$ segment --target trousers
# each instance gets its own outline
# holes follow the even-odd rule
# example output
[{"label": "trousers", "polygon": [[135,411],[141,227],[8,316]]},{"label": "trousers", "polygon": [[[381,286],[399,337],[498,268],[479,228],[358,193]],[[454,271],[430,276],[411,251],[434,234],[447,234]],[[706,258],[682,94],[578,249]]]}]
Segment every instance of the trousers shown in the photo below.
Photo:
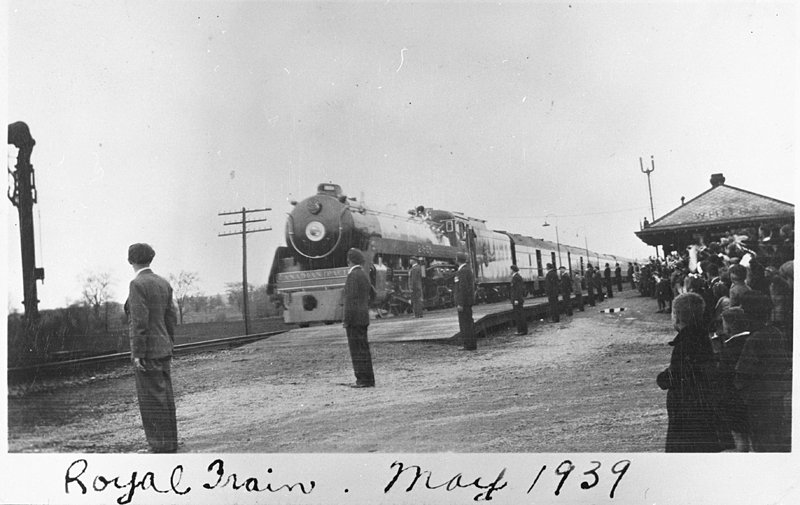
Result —
[{"label": "trousers", "polygon": [[463,306],[461,311],[458,312],[458,315],[460,332],[462,336],[463,344],[466,349],[473,350],[477,349],[477,339],[474,333],[473,324],[473,314],[471,306]]},{"label": "trousers", "polygon": [[357,384],[361,384],[374,386],[375,382],[370,350],[367,335],[367,330],[368,326],[360,326],[346,326],[346,332],[348,343],[350,353]]},{"label": "trousers", "polygon": [[145,371],[135,370],[135,376],[137,393],[142,420],[146,438],[153,452],[177,452],[177,431],[176,412],[171,377],[171,357],[166,358],[142,360]]},{"label": "trousers", "polygon": [[550,318],[552,322],[559,322],[560,319],[559,314],[560,316],[559,298],[557,294],[548,296],[549,311]]},{"label": "trousers", "polygon": [[522,334],[527,334],[528,330],[527,318],[526,317],[523,306],[523,302],[519,302],[518,304],[513,306],[513,310],[517,328],[517,333]]}]

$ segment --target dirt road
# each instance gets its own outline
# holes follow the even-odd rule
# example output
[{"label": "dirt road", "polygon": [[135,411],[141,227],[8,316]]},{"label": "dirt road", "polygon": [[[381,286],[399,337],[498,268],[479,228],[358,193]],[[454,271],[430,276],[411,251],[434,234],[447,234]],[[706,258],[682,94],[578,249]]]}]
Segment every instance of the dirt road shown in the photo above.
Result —
[{"label": "dirt road", "polygon": [[[674,335],[668,315],[655,313],[655,301],[629,290],[558,323],[534,322],[527,336],[515,336],[512,329],[480,340],[477,353],[464,352],[445,342],[372,343],[377,388],[352,389],[343,385],[354,381],[347,346],[340,343],[273,345],[267,340],[229,351],[175,358],[173,365],[181,452],[203,453],[322,452],[662,452],[666,425],[665,393],[657,388],[654,377],[667,365],[671,348],[666,344]],[[13,390],[9,396],[9,452],[79,452],[118,453],[143,452],[146,447],[130,369],[123,367],[64,383],[57,383],[26,394]],[[626,307],[622,313],[599,313],[611,307]]]}]

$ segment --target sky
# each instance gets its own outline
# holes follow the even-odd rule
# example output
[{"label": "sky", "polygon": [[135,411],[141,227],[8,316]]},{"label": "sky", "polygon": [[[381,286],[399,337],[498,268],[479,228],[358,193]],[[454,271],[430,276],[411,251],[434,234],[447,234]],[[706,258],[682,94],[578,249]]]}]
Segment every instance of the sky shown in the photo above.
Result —
[{"label": "sky", "polygon": [[[656,218],[710,188],[710,174],[724,173],[727,184],[794,204],[797,160],[797,8],[790,2],[341,2],[13,0],[7,3],[8,122],[25,121],[36,141],[32,156],[39,202],[34,206],[37,263],[46,273],[38,288],[41,310],[80,301],[83,282],[90,274],[108,273],[112,280],[112,300],[124,302],[132,271],[125,258],[130,243],[149,242],[156,252],[152,270],[163,275],[195,272],[203,294],[224,293],[226,283],[242,281],[242,237],[218,235],[235,231],[219,213],[265,207],[268,231],[247,235],[248,281],[256,286],[265,284],[275,248],[285,243],[284,228],[290,201],[312,196],[320,182],[334,182],[369,206],[404,213],[417,205],[459,211],[487,221],[488,227],[553,240],[557,224],[560,242],[639,259],[655,253],[633,234],[651,213],[647,177],[640,169],[639,158],[656,163],[650,178]],[[22,281],[17,210],[5,200],[8,308],[22,310]],[[16,153],[9,145],[8,166],[13,170]]]}]

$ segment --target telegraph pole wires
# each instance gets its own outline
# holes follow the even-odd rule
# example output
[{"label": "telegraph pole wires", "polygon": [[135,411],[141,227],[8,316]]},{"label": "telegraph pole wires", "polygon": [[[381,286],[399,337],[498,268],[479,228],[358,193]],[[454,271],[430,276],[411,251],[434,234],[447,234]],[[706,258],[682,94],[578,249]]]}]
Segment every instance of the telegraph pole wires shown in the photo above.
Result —
[{"label": "telegraph pole wires", "polygon": [[241,211],[227,212],[220,212],[218,216],[241,215],[242,220],[222,223],[226,226],[241,225],[241,231],[217,234],[221,237],[223,236],[242,235],[243,267],[243,315],[245,326],[245,334],[250,335],[249,320],[249,312],[247,270],[247,234],[272,230],[268,228],[247,229],[248,224],[267,221],[266,218],[252,219],[248,220],[247,215],[253,213],[270,211],[272,208],[254,209],[247,210],[244,206]]}]

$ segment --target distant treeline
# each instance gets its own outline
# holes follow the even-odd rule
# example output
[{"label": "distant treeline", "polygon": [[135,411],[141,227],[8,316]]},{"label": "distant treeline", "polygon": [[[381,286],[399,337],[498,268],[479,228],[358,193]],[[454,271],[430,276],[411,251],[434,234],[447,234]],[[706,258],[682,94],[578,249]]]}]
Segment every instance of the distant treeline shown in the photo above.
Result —
[{"label": "distant treeline", "polygon": [[[27,327],[22,313],[14,311],[8,315],[8,367],[14,367],[108,353],[129,351],[127,321],[122,302],[108,301],[94,305],[84,302],[76,302],[65,308],[41,310],[39,320],[31,328]],[[175,343],[191,342],[195,339],[221,338],[225,336],[241,335],[245,332],[232,322],[242,321],[243,299],[241,285],[237,287],[231,282],[225,295],[199,295],[186,296],[175,302],[181,312]],[[249,317],[254,320],[276,316],[280,314],[273,298],[267,295],[266,286],[249,289]]]}]

